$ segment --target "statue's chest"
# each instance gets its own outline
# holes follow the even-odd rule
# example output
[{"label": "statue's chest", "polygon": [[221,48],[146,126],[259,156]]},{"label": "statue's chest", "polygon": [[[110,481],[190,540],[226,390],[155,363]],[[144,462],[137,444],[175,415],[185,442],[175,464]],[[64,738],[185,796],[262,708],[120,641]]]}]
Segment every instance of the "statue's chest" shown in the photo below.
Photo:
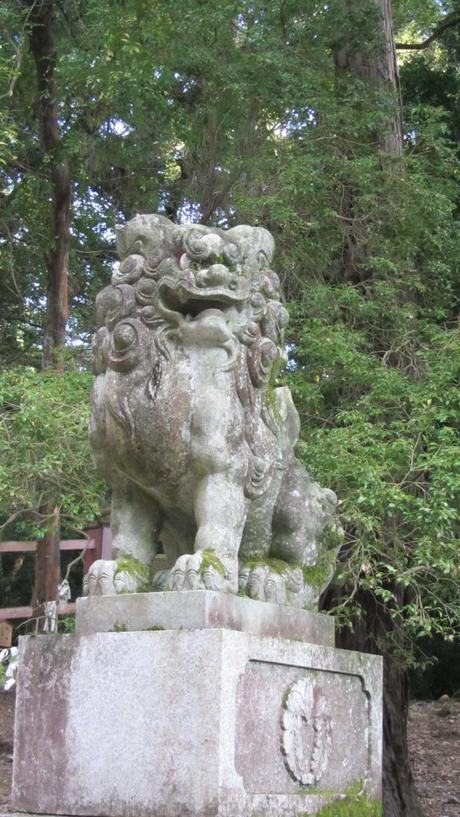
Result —
[{"label": "statue's chest", "polygon": [[244,424],[242,409],[236,391],[234,371],[225,367],[229,357],[220,350],[215,354],[210,350],[195,351],[186,349],[182,354],[177,353],[169,360],[160,356],[152,367],[150,372],[132,383],[132,389],[123,388],[127,412],[132,417],[133,437],[144,450],[154,451],[161,456],[169,457],[171,453],[190,453],[197,439],[203,445],[207,439],[222,437],[223,445],[229,434]]},{"label": "statue's chest", "polygon": [[169,497],[194,475],[223,470],[231,458],[242,462],[245,434],[243,409],[237,395],[233,370],[225,370],[224,359],[219,360],[217,365],[207,356],[189,355],[185,354],[172,360],[160,359],[160,364],[152,367],[148,377],[139,372],[137,376],[119,383],[119,390],[116,400],[118,416],[127,417],[129,425],[121,425],[110,410],[109,433],[116,458],[123,470],[131,474],[140,485],[155,486],[157,491],[166,490]]}]

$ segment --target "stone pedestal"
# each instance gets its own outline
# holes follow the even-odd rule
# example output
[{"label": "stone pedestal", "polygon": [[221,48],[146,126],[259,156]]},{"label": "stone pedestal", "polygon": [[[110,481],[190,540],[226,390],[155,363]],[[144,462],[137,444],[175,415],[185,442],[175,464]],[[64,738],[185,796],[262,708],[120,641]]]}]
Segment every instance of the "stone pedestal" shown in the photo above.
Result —
[{"label": "stone pedestal", "polygon": [[[380,798],[381,750],[381,659],[331,647],[331,619],[232,596],[203,592],[192,592],[94,598],[78,602],[77,635],[26,637],[21,640],[13,782],[13,808],[30,813],[114,817],[271,817],[312,815],[360,780],[372,798]],[[301,641],[302,633],[316,643]]]}]

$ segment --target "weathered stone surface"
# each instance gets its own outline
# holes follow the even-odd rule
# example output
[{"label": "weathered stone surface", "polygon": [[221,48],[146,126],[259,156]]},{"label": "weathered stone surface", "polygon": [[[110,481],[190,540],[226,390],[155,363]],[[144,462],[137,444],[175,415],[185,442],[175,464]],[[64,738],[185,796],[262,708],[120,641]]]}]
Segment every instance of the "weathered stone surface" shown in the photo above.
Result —
[{"label": "weathered stone surface", "polygon": [[31,813],[121,817],[243,817],[253,814],[269,817],[312,815],[359,779],[364,782],[371,797],[380,797],[381,731],[380,719],[381,659],[321,646],[218,629],[198,631],[99,633],[88,636],[47,636],[22,638],[18,690],[13,792],[13,808]]},{"label": "weathered stone surface", "polygon": [[177,591],[173,593],[166,592],[129,594],[81,598],[77,600],[76,629],[78,635],[86,635],[98,632],[119,631],[137,631],[151,629],[186,629],[223,628],[237,630],[257,635],[281,637],[330,646],[335,644],[334,619],[329,616],[253,600],[244,597],[210,591]]},{"label": "weathered stone surface", "polygon": [[[338,542],[334,526],[335,494],[312,481],[293,454],[299,431],[299,419],[288,388],[276,386],[277,373],[284,360],[284,328],[289,316],[282,302],[279,278],[270,266],[275,246],[271,234],[262,228],[239,226],[226,231],[194,224],[177,226],[159,215],[139,215],[118,232],[118,245],[123,264],[96,300],[98,327],[94,341],[96,376],[90,434],[98,467],[112,487],[112,520],[114,561],[96,561],[85,579],[84,592],[90,595],[130,592],[141,589],[242,591],[253,598],[312,610],[332,574]],[[152,579],[152,562],[160,540],[173,568]]]}]

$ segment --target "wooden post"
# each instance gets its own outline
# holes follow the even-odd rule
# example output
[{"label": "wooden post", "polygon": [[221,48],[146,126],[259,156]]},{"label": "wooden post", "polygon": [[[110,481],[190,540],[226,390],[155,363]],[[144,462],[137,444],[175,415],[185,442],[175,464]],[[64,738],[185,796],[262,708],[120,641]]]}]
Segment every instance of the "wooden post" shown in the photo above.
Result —
[{"label": "wooden post", "polygon": [[0,647],[4,647],[8,648],[11,647],[12,641],[13,627],[8,620],[0,621]]},{"label": "wooden post", "polygon": [[86,532],[94,544],[94,547],[90,549],[86,549],[83,556],[84,575],[86,575],[94,561],[102,558],[102,542],[103,530],[101,526],[93,528],[86,529]]}]

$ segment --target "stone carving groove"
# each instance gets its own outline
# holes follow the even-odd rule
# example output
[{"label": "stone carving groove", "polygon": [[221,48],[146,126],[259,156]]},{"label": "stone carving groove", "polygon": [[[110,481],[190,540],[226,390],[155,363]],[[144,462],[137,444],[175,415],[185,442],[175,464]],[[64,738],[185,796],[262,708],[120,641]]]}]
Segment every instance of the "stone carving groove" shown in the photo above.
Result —
[{"label": "stone carving groove", "polygon": [[318,686],[314,685],[309,678],[303,678],[291,685],[286,694],[281,719],[281,749],[287,770],[294,781],[305,786],[311,786],[319,782],[327,768],[332,744],[332,723],[326,698]]},{"label": "stone carving groove", "polygon": [[[96,561],[84,586],[89,595],[136,589],[211,589],[249,594],[253,598],[302,607],[313,607],[332,574],[337,538],[320,547],[319,540],[334,525],[335,495],[312,481],[293,454],[300,423],[288,388],[275,384],[284,359],[284,329],[288,320],[277,274],[270,268],[275,244],[268,230],[241,225],[227,231],[195,224],[177,226],[159,215],[136,216],[117,232],[121,264],[95,302],[98,326],[93,342],[95,380],[90,435],[98,467],[112,488],[113,566]],[[159,541],[174,567],[154,579],[150,567]],[[131,577],[128,583],[117,574]]]}]

